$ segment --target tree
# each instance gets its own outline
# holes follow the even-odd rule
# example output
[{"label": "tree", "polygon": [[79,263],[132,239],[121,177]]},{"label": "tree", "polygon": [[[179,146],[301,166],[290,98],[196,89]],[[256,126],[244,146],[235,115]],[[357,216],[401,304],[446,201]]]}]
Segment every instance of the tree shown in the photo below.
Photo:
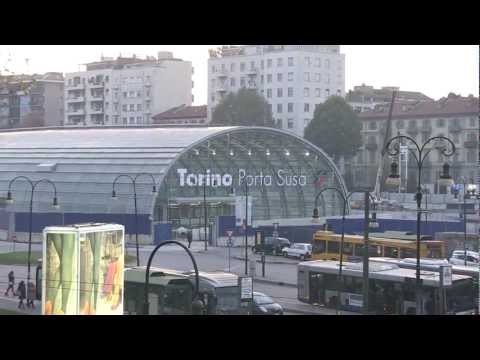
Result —
[{"label": "tree", "polygon": [[255,91],[254,90],[242,88],[236,93],[230,93],[222,99],[213,111],[211,125],[231,126],[264,126],[273,127],[274,123],[269,105],[264,98]]},{"label": "tree", "polygon": [[343,98],[338,96],[332,96],[325,102],[319,105],[315,110],[313,119],[305,129],[304,137],[311,142],[324,150],[338,163],[341,157],[348,158],[354,156],[362,144],[361,137],[361,124],[356,114]]}]

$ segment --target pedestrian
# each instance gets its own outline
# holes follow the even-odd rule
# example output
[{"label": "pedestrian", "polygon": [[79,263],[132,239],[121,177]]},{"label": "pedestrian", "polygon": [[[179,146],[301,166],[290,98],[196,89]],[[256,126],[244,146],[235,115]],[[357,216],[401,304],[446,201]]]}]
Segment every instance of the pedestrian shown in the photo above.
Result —
[{"label": "pedestrian", "polygon": [[19,284],[17,290],[18,295],[20,300],[18,306],[19,309],[25,309],[25,305],[23,301],[26,297],[26,289],[25,282],[22,280]]},{"label": "pedestrian", "polygon": [[14,296],[16,295],[14,285],[15,285],[15,281],[14,272],[13,270],[8,273],[8,287],[5,293],[5,296],[8,296],[9,291],[11,290]]},{"label": "pedestrian", "polygon": [[192,241],[192,233],[190,229],[187,233],[187,237],[188,247],[190,249]]},{"label": "pedestrian", "polygon": [[36,296],[36,289],[35,284],[31,281],[28,282],[27,297],[27,307],[34,309],[35,309],[34,301]]}]

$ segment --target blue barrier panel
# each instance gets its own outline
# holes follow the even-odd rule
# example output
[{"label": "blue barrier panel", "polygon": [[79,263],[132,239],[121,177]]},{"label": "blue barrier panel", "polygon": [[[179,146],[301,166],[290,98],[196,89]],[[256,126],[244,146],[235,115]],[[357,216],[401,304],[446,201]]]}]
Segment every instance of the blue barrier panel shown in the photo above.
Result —
[{"label": "blue barrier panel", "polygon": [[[74,213],[67,213],[63,214],[57,213],[34,213],[32,219],[32,232],[38,233],[43,231],[46,226],[67,225],[92,222],[103,223],[114,223],[124,225],[126,234],[135,234],[135,214],[96,214]],[[29,232],[29,213],[20,212],[15,214],[15,232]],[[138,214],[138,234],[151,235],[151,222],[149,219],[150,214]]]},{"label": "blue barrier panel", "polygon": [[172,239],[172,224],[170,223],[159,223],[154,225],[154,244],[157,245],[161,243]]}]

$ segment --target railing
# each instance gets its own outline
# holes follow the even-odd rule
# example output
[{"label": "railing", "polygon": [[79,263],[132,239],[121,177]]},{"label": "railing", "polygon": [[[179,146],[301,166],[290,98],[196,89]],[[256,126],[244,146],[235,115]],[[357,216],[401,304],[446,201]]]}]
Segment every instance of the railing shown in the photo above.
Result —
[{"label": "railing", "polygon": [[448,127],[449,132],[460,132],[462,130],[460,125],[457,123],[453,123],[455,124],[450,124]]},{"label": "railing", "polygon": [[467,148],[476,148],[478,145],[478,141],[476,140],[467,140],[466,142],[465,140],[464,147]]},{"label": "railing", "polygon": [[416,125],[414,126],[408,126],[406,130],[408,134],[414,134],[418,133],[419,130],[417,126]]},{"label": "railing", "polygon": [[421,132],[425,132],[429,133],[432,132],[432,126],[430,125],[426,125],[424,124],[421,128]]}]

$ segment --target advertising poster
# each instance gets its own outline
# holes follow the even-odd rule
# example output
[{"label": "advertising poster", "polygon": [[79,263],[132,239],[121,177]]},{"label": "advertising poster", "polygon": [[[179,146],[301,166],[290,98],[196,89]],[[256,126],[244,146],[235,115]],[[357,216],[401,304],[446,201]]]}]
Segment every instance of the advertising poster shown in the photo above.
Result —
[{"label": "advertising poster", "polygon": [[[245,221],[245,219],[246,201],[245,196],[236,196],[235,199],[235,210],[236,226],[239,227],[243,225]],[[252,201],[251,197],[248,197],[248,220],[247,220],[249,227],[252,223]]]},{"label": "advertising poster", "polygon": [[48,233],[46,240],[45,289],[42,290],[45,295],[43,314],[50,315],[73,315],[77,313],[77,294],[78,290],[77,283],[77,270],[76,233]]}]

